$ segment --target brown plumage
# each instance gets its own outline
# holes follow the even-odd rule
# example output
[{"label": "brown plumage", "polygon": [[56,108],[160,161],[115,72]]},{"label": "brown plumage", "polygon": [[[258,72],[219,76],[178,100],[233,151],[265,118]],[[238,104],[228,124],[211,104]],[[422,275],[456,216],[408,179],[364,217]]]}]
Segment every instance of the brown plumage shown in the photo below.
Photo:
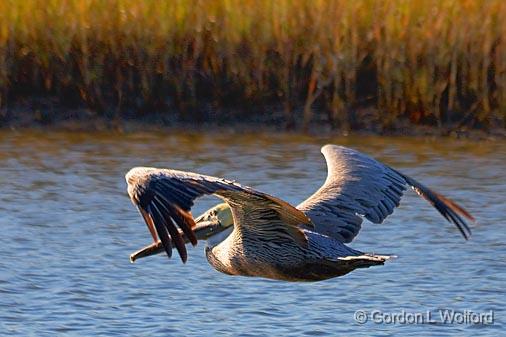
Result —
[{"label": "brown plumage", "polygon": [[327,145],[322,148],[328,167],[328,176],[322,187],[296,208],[280,199],[225,179],[174,170],[138,167],[131,170],[126,176],[129,196],[140,211],[155,242],[161,239],[161,245],[149,247],[141,256],[146,256],[160,251],[162,246],[170,258],[173,245],[185,263],[187,259],[185,239],[195,245],[197,241],[194,231],[196,225],[190,212],[194,200],[202,195],[213,194],[223,199],[229,205],[215,213],[217,219],[227,212],[231,214],[226,223],[222,221],[210,222],[209,228],[222,228],[234,225],[232,233],[219,244],[206,250],[208,261],[218,270],[231,275],[257,276],[294,281],[313,281],[346,274],[354,269],[384,263],[390,256],[367,254],[352,249],[344,244],[352,241],[359,231],[364,217],[374,223],[381,223],[398,205],[406,186],[410,186],[421,196],[429,202],[468,239],[471,233],[465,219],[475,221],[468,212],[451,200],[435,192],[413,179],[355,150],[333,145]]}]

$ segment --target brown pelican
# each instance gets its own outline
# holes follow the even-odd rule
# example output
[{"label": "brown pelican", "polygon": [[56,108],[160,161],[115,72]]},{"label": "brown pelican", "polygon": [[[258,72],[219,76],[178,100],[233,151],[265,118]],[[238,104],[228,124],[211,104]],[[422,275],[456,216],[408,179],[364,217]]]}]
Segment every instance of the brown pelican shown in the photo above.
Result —
[{"label": "brown pelican", "polygon": [[[198,240],[205,240],[227,228],[232,229],[223,241],[206,246],[206,256],[210,264],[218,271],[232,275],[254,276],[289,281],[318,281],[346,274],[356,269],[382,264],[392,256],[364,253],[346,246],[359,232],[364,217],[374,223],[381,223],[398,206],[406,186],[410,186],[440,212],[447,220],[455,225],[467,241],[471,233],[464,218],[474,222],[473,217],[459,205],[398,171],[356,150],[334,145],[324,145],[321,150],[327,162],[328,176],[322,187],[296,207],[275,197],[229,180],[193,173],[174,170],[139,167],[131,169],[126,175],[129,196],[144,218],[155,243],[131,255],[131,260],[165,251],[170,258],[174,244],[183,262],[187,261],[186,241],[196,245]],[[194,220],[190,212],[196,197],[213,194],[226,201]]]}]

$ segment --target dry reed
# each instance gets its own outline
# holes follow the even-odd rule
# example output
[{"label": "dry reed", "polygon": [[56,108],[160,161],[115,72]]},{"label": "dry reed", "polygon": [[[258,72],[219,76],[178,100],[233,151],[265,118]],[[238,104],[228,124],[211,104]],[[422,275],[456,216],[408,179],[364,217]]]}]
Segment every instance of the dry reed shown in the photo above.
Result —
[{"label": "dry reed", "polygon": [[308,125],[317,117],[343,127],[354,127],[361,124],[354,112],[363,107],[375,107],[375,118],[382,127],[391,127],[399,120],[441,126],[464,124],[487,127],[500,121],[506,125],[506,35],[506,2],[502,0],[379,0],[317,1],[303,0],[219,0],[214,1],[182,0],[161,1],[107,0],[5,0],[0,2],[0,106],[7,107],[20,99],[32,96],[55,97],[62,106],[84,105],[103,114],[133,111],[137,114],[154,110],[175,111],[186,119],[209,107],[218,110],[225,107],[240,108],[240,114],[254,114],[266,107],[280,104],[284,107],[286,123]]}]

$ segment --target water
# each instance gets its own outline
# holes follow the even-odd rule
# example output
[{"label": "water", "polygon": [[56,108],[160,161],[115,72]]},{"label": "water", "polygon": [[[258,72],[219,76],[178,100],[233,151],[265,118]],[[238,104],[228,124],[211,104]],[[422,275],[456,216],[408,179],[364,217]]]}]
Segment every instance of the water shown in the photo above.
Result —
[{"label": "water", "polygon": [[[327,335],[390,335],[393,331],[406,336],[417,334],[496,336],[505,328],[506,240],[506,143],[369,137],[324,139],[290,135],[191,134],[150,134],[5,132],[0,134],[1,193],[0,198],[0,334],[28,336],[81,335],[189,336],[214,335],[232,336]],[[326,174],[324,161],[319,151],[321,145],[329,142],[351,146],[371,154],[459,201],[480,221],[472,227],[473,237],[468,243],[426,203],[409,191],[400,208],[382,225],[364,223],[362,232],[351,246],[362,250],[399,255],[398,259],[383,266],[355,271],[347,276],[316,283],[290,283],[260,279],[228,276],[217,272],[208,265],[201,245],[189,251],[189,261],[184,266],[177,257],[170,260],[161,255],[129,264],[129,254],[151,241],[148,231],[126,194],[124,175],[133,166],[168,167],[226,177],[257,188],[296,204],[318,188]],[[353,315],[356,310],[417,313],[441,308],[482,312],[494,311],[494,325],[438,324],[408,325],[395,324],[355,323]],[[196,205],[193,214],[198,214],[218,201],[208,196]]]}]

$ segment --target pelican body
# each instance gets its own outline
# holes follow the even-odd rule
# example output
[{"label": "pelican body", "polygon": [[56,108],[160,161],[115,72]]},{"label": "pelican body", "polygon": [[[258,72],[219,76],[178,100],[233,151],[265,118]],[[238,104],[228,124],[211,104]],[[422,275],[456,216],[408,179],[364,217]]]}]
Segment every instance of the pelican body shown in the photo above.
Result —
[{"label": "pelican body", "polygon": [[[229,180],[182,171],[141,167],[131,169],[126,176],[130,198],[142,214],[155,243],[131,255],[131,261],[165,251],[170,258],[174,245],[184,263],[187,259],[186,242],[196,245],[199,240],[209,240],[205,252],[208,261],[216,270],[229,275],[253,276],[286,281],[317,281],[344,275],[356,269],[382,264],[393,256],[364,253],[346,246],[359,232],[364,217],[374,223],[381,223],[398,206],[406,186],[411,186],[416,192],[430,203],[468,239],[471,233],[464,218],[474,221],[472,216],[453,201],[429,189],[415,180],[364,154],[348,148],[334,145],[327,145],[322,148],[328,167],[328,176],[322,187],[302,203],[295,207],[280,199]],[[216,206],[194,220],[190,212],[194,199],[207,194],[214,194],[226,202]],[[220,235],[220,239],[213,242],[212,238]]]}]

